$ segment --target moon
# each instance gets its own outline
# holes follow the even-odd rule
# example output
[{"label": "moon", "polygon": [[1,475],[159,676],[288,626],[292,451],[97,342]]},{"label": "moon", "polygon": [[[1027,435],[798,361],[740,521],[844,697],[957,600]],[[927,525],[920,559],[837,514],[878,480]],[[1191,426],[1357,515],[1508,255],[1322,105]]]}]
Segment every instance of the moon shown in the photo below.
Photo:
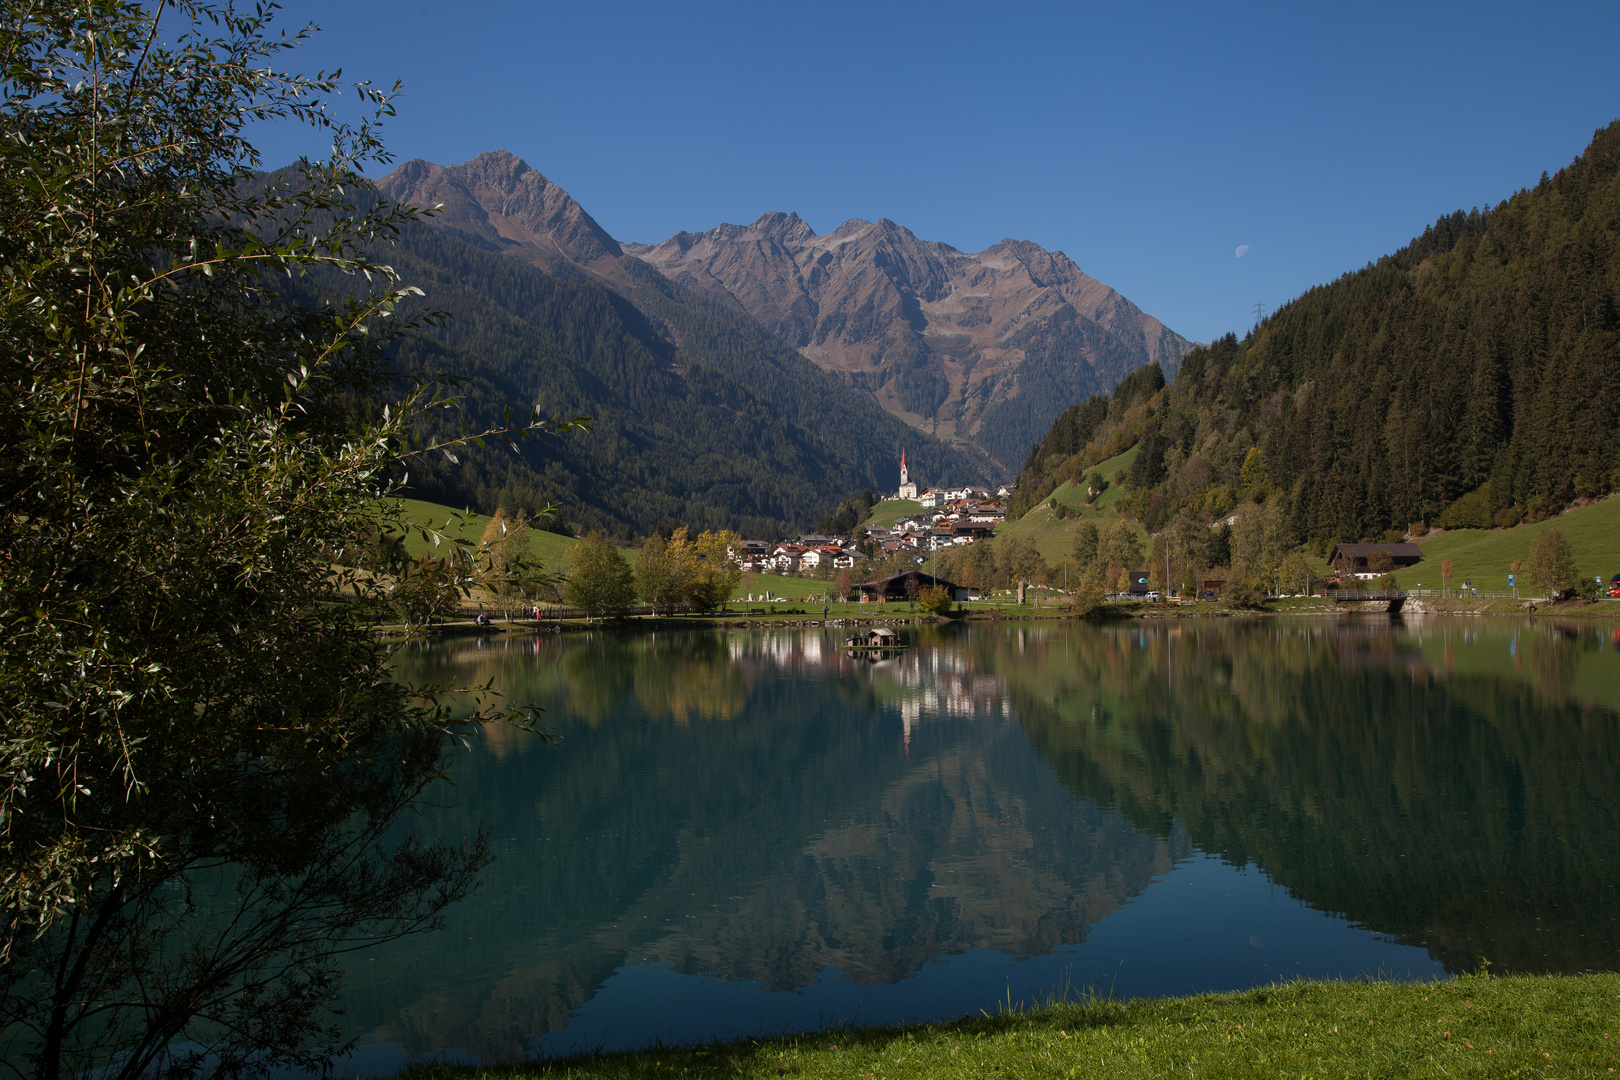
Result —
[{"label": "moon", "polygon": [[1250,246],[1246,244],[1237,247],[1235,253],[1236,257],[1241,259],[1249,252]]}]

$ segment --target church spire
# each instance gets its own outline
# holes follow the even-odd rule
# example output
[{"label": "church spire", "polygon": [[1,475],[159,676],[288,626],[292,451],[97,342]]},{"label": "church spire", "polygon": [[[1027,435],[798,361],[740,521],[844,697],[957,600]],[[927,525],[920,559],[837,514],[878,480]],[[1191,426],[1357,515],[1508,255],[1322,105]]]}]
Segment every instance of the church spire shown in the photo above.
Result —
[{"label": "church spire", "polygon": [[906,452],[906,448],[902,446],[900,465],[900,485],[896,497],[900,499],[913,500],[917,499],[917,484],[910,478]]}]

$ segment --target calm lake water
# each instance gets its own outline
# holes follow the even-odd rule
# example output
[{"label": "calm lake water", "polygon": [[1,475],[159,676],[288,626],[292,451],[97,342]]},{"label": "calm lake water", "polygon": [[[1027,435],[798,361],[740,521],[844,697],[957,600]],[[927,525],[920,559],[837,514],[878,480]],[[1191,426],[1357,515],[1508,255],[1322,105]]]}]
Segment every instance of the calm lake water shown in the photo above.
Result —
[{"label": "calm lake water", "polygon": [[541,705],[559,744],[500,728],[457,757],[453,781],[420,823],[429,835],[453,840],[488,827],[498,858],[442,931],[361,955],[350,965],[345,1022],[368,1041],[350,1071],[389,1070],[411,1054],[496,1060],[973,1013],[1090,985],[1125,996],[1247,987],[1296,976],[1429,978],[1467,970],[1562,972],[1620,968],[1620,632],[1489,620],[1210,620],[1167,625],[985,624],[910,632],[911,650],[881,659],[843,654],[838,630],[604,634],[410,645],[398,660],[405,679],[496,683],[513,702]]}]

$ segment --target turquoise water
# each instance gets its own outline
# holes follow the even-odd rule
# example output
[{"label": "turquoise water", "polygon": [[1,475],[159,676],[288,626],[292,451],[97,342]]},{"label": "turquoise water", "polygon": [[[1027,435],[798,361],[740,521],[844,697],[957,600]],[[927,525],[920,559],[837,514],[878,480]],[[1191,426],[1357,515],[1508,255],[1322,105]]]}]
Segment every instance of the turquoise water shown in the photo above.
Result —
[{"label": "turquoise water", "polygon": [[487,828],[498,859],[441,931],[375,950],[350,964],[345,1023],[368,1044],[350,1069],[385,1070],[416,1054],[488,1061],[974,1013],[1088,986],[1126,996],[1246,987],[1298,976],[1430,978],[1476,967],[1546,972],[1620,968],[1620,657],[1609,631],[1477,620],[1271,620],[1094,626],[1054,623],[957,626],[911,633],[911,649],[880,659],[841,653],[837,631],[823,629],[484,639],[408,647],[398,658],[403,678],[500,685],[513,702],[540,705],[557,743],[499,728],[457,755],[453,779],[420,821],[423,832],[451,840]]}]

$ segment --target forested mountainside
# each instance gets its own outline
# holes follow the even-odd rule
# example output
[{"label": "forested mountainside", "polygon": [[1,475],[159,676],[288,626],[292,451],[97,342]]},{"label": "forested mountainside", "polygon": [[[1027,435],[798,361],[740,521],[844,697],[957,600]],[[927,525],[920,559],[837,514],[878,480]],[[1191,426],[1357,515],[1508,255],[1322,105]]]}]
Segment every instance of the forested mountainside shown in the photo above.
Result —
[{"label": "forested mountainside", "polygon": [[702,234],[681,233],[657,245],[631,244],[623,247],[679,282],[749,312],[784,340],[924,430],[948,433],[982,447],[1009,469],[1020,460],[1067,400],[1109,390],[1128,372],[1155,361],[1172,371],[1191,344],[1111,288],[1086,274],[1066,255],[1010,238],[974,255],[919,237],[892,221],[846,221],[823,237],[794,214],[770,213],[747,226],[723,225]]},{"label": "forested mountainside", "polygon": [[1249,500],[1281,499],[1296,541],[1371,540],[1418,523],[1481,527],[1535,520],[1620,487],[1620,120],[1601,130],[1574,163],[1493,207],[1444,216],[1404,249],[1291,301],[1240,341],[1234,334],[1186,355],[1173,385],[1145,394],[1139,380],[1065,411],[1026,459],[1014,511],[1027,510],[1062,482],[1134,444],[1141,445],[1128,478],[1131,509],[1155,530],[1183,507],[1211,519]]},{"label": "forested mountainside", "polygon": [[[519,455],[499,447],[415,460],[409,485],[416,496],[483,509],[533,510],[555,501],[564,523],[629,536],[668,520],[768,537],[815,522],[851,490],[894,487],[901,444],[920,473],[931,478],[980,480],[984,473],[976,463],[907,426],[770,335],[745,315],[671,284],[637,262],[625,296],[590,276],[559,277],[495,254],[452,230],[419,224],[376,253],[426,294],[417,310],[444,310],[451,317],[401,342],[394,357],[403,370],[440,372],[462,380],[456,392],[470,427],[498,425],[505,407],[520,416],[535,404],[550,414],[596,416],[594,430],[526,443]],[[327,291],[347,291],[352,281],[323,280]]]}]

